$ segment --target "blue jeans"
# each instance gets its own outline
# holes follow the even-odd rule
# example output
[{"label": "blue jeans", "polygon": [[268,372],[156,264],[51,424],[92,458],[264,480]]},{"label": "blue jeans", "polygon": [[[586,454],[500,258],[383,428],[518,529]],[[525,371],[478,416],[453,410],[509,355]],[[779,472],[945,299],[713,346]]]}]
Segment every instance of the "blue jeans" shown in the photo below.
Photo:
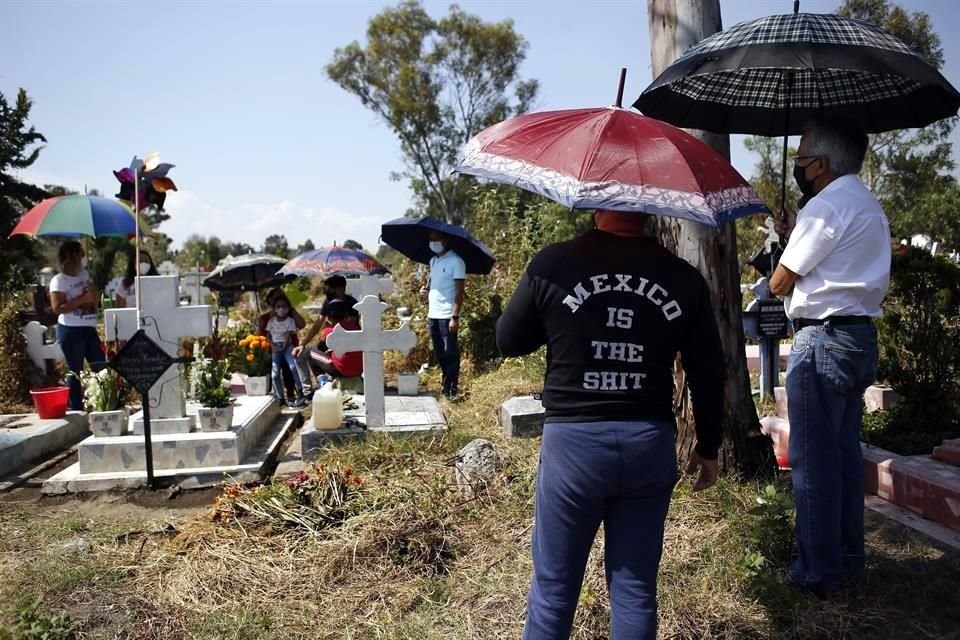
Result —
[{"label": "blue jeans", "polygon": [[877,361],[876,329],[872,324],[804,327],[795,336],[787,371],[788,416],[790,427],[789,452],[796,509],[796,533],[798,556],[789,569],[791,580],[824,595],[836,589],[844,577],[857,577],[864,569],[864,468],[859,436],[862,423],[864,390],[875,380]]},{"label": "blue jeans", "polygon": [[458,346],[457,334],[449,332],[449,325],[450,319],[429,319],[428,324],[434,351],[437,357],[442,373],[441,391],[444,395],[451,396],[458,394],[458,387],[460,364],[460,357]]},{"label": "blue jeans", "polygon": [[657,628],[657,576],[662,549],[664,523],[677,474],[674,444],[674,426],[664,421],[637,421],[633,422],[545,423],[538,473],[532,546],[534,574],[528,600],[524,640],[568,639],[570,633],[588,556],[600,524],[604,523],[606,576],[611,602],[611,640],[655,640]]},{"label": "blue jeans", "polygon": [[69,408],[75,410],[83,410],[83,390],[78,375],[83,369],[85,359],[92,370],[100,371],[105,364],[106,359],[101,341],[96,327],[84,326],[68,326],[58,323],[56,327],[57,340],[63,352],[68,370],[72,375],[68,375],[69,395]]},{"label": "blue jeans", "polygon": [[303,396],[303,389],[296,364],[296,360],[292,353],[293,347],[289,344],[281,351],[276,351],[272,353],[272,372],[273,388],[275,397],[280,400],[284,400],[283,368],[286,368],[292,377],[296,388],[298,397]]}]

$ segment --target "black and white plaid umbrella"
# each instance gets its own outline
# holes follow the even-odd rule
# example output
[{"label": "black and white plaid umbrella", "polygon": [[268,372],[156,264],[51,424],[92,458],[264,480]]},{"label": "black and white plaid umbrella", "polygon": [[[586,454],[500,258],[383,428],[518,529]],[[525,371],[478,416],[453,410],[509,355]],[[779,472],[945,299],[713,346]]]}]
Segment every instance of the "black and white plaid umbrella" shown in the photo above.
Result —
[{"label": "black and white plaid umbrella", "polygon": [[681,127],[725,133],[740,133],[773,136],[800,134],[805,123],[814,116],[841,116],[858,122],[868,133],[922,126],[958,114],[960,95],[936,68],[884,29],[865,21],[824,14],[795,13],[791,15],[776,15],[741,23],[700,41],[674,62],[642,93],[633,106],[648,115]]}]

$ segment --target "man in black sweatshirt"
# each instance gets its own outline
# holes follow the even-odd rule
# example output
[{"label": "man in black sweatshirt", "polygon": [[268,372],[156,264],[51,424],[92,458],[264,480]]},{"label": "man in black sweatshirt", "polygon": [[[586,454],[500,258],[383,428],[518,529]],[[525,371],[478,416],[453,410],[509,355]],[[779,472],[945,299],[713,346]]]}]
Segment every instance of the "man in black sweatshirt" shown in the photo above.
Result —
[{"label": "man in black sweatshirt", "polygon": [[694,490],[707,488],[715,483],[723,407],[724,365],[722,349],[705,280],[692,266],[665,250],[645,233],[648,215],[599,211],[594,215],[598,228],[575,239],[545,248],[532,259],[497,327],[497,345],[504,356],[525,355],[547,345],[547,369],[543,395],[546,416],[538,474],[532,547],[534,572],[528,603],[524,640],[568,639],[589,553],[601,521],[605,532],[606,573],[612,609],[611,640],[656,638],[656,582],[662,547],[664,523],[677,473],[673,406],[675,357],[679,351],[692,395],[697,441],[688,472],[700,471]]}]

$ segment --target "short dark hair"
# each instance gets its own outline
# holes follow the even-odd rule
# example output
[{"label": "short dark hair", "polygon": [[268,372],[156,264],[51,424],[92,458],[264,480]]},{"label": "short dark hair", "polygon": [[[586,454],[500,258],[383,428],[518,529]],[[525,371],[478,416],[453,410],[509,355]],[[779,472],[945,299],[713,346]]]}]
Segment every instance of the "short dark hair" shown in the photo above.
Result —
[{"label": "short dark hair", "polygon": [[346,287],[346,278],[341,275],[335,275],[328,277],[325,281],[325,285],[329,287],[334,288]]},{"label": "short dark hair", "polygon": [[80,242],[73,240],[68,240],[61,244],[58,250],[58,262],[61,267],[73,256],[81,253],[83,249]]},{"label": "short dark hair", "polygon": [[350,310],[346,302],[336,299],[327,303],[325,310],[325,315],[332,320],[337,321],[342,320],[348,316]]},{"label": "short dark hair", "polygon": [[845,175],[859,173],[868,147],[868,137],[861,127],[854,122],[843,118],[823,117],[811,121],[804,127],[804,134],[809,140],[807,154],[813,156],[822,156],[827,158],[831,172],[837,177]]}]

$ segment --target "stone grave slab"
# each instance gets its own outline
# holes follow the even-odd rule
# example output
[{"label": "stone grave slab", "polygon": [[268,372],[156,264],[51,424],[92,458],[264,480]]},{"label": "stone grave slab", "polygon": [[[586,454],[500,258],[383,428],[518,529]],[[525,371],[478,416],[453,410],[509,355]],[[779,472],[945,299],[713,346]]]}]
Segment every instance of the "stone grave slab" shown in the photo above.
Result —
[{"label": "stone grave slab", "polygon": [[545,416],[545,410],[540,400],[530,396],[521,396],[508,399],[500,406],[500,424],[505,434],[510,437],[537,437],[542,435]]},{"label": "stone grave slab", "polygon": [[[760,354],[759,345],[755,344],[747,344],[745,348],[748,370],[753,373],[759,372],[760,368]],[[779,365],[781,372],[786,369],[789,357],[792,347],[790,343],[783,343],[779,345]]]},{"label": "stone grave slab", "polygon": [[934,448],[933,457],[942,462],[960,467],[960,438],[955,439],[944,440],[942,444]]},{"label": "stone grave slab", "polygon": [[353,396],[353,400],[357,407],[344,412],[345,427],[335,430],[316,430],[309,421],[301,431],[301,448],[305,459],[316,457],[316,450],[330,443],[349,438],[362,437],[368,433],[385,433],[398,436],[442,433],[448,429],[445,418],[436,399],[430,396],[388,396],[384,397],[386,412],[385,424],[381,426],[357,426],[366,424],[364,396]]},{"label": "stone grave slab", "polygon": [[960,532],[960,468],[940,461],[928,456],[902,456],[871,445],[862,444],[864,459],[866,491]]},{"label": "stone grave slab", "polygon": [[86,413],[78,411],[68,411],[64,418],[56,419],[41,419],[35,414],[9,415],[0,415],[0,476],[4,476],[16,469],[64,450],[90,435]]},{"label": "stone grave slab", "polygon": [[[157,478],[190,479],[197,486],[205,486],[197,478],[221,478],[224,473],[230,474],[259,472],[279,444],[263,443],[275,431],[280,430],[285,434],[293,423],[297,427],[302,419],[299,412],[281,413],[273,396],[243,396],[236,399],[232,429],[221,432],[201,432],[155,435],[152,439],[155,474]],[[44,493],[60,493],[146,486],[144,442],[143,435],[131,435],[115,437],[89,437],[78,445],[78,462],[44,483]],[[199,407],[194,403],[187,403],[187,412],[194,415]]]}]

